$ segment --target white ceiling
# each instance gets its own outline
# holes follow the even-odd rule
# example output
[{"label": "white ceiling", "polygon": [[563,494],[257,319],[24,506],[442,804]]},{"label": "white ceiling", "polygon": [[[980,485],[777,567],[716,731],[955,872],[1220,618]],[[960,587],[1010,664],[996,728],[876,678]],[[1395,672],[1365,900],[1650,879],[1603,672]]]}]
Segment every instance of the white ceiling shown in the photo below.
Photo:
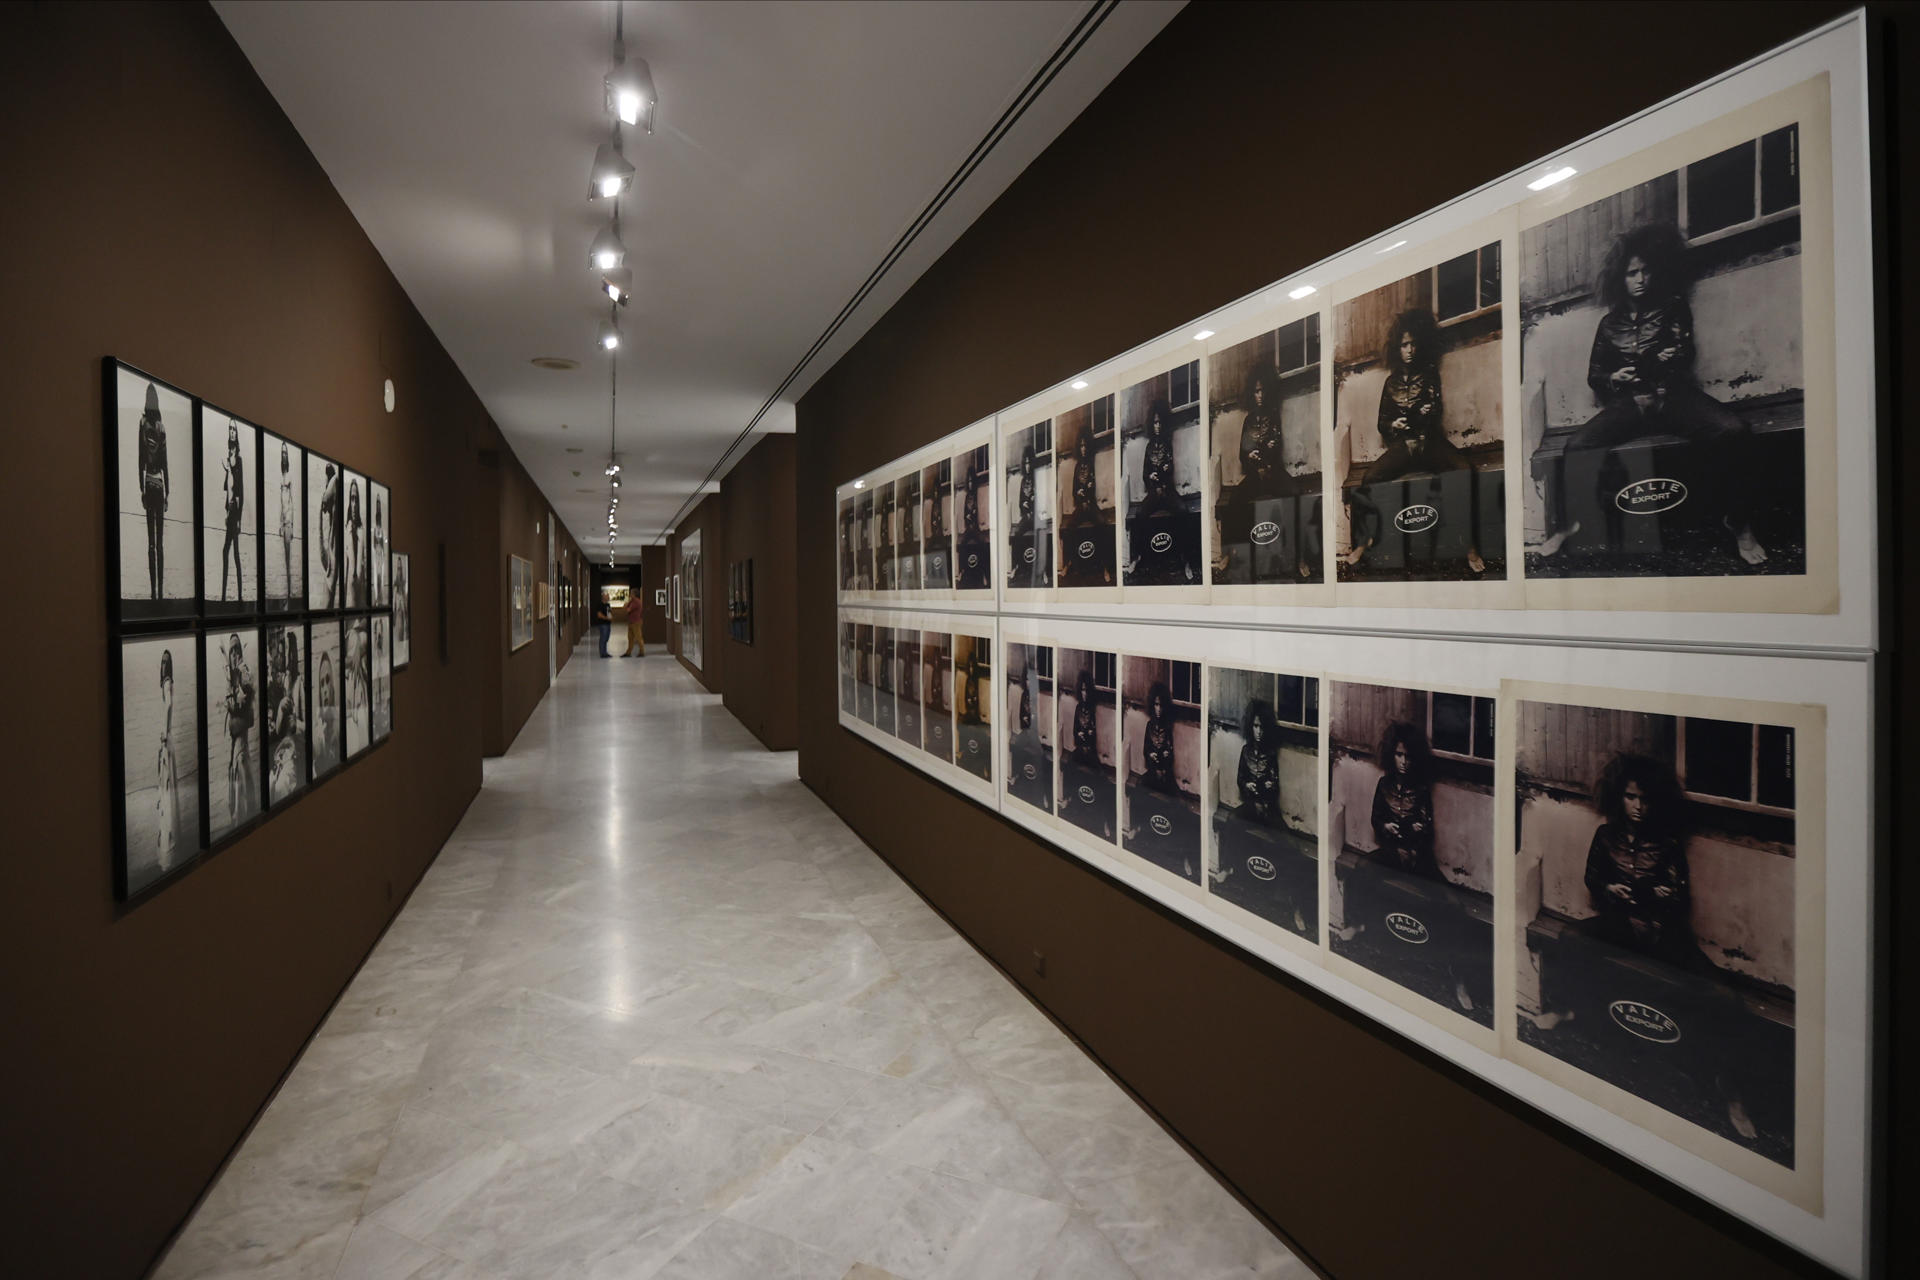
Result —
[{"label": "white ceiling", "polygon": [[[649,60],[661,102],[652,138],[627,129],[626,153],[639,172],[621,217],[637,294],[622,320],[626,341],[618,356],[622,560],[654,540],[796,363],[1090,8],[1091,1],[797,3],[635,0],[625,10],[628,51]],[[601,95],[615,20],[612,0],[524,3],[260,2],[213,0],[217,11],[567,527],[591,555],[605,547],[608,358],[593,341],[607,309],[585,255],[609,209],[586,198],[588,165],[610,126]],[[793,401],[859,337],[1178,10],[1175,0],[1125,0],[1055,79],[761,424],[791,430]],[[529,364],[543,354],[577,359],[579,371],[555,374]]]}]

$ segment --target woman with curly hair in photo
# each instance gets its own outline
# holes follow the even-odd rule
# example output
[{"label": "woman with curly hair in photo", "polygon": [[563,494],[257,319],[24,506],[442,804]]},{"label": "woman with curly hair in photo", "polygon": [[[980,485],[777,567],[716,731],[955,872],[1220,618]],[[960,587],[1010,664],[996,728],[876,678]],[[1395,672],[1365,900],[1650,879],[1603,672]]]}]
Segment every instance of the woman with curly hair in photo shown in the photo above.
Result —
[{"label": "woman with curly hair in photo", "polygon": [[1377,761],[1383,772],[1376,786],[1371,809],[1371,824],[1378,855],[1403,870],[1434,880],[1442,880],[1435,857],[1435,825],[1433,791],[1434,764],[1432,751],[1424,732],[1412,723],[1394,720],[1387,725],[1378,748]]},{"label": "woman with curly hair in photo", "polygon": [[1754,534],[1744,484],[1750,477],[1752,434],[1745,421],[1699,387],[1693,369],[1696,353],[1684,240],[1673,222],[1636,226],[1614,241],[1603,266],[1597,292],[1607,309],[1596,328],[1589,359],[1588,383],[1600,408],[1567,442],[1549,512],[1551,532],[1538,551],[1553,556],[1580,527],[1566,512],[1568,493],[1600,492],[1602,464],[1615,446],[1656,435],[1675,435],[1689,442],[1703,455],[1701,497],[1733,537],[1737,554],[1747,565],[1761,566],[1769,556]]}]

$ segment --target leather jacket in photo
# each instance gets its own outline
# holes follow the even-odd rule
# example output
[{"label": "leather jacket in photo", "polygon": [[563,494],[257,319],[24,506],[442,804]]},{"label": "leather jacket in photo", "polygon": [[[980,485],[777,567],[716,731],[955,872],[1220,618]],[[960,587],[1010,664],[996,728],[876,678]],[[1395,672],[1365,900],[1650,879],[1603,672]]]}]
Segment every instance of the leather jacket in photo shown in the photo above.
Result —
[{"label": "leather jacket in photo", "polygon": [[[1682,297],[1672,297],[1631,313],[1623,305],[1604,315],[1597,327],[1590,356],[1588,382],[1600,404],[1611,405],[1633,397],[1658,396],[1668,385],[1689,380],[1695,355],[1693,318],[1688,302]],[[1635,377],[1624,385],[1614,385],[1613,375],[1624,368],[1632,368]]]}]

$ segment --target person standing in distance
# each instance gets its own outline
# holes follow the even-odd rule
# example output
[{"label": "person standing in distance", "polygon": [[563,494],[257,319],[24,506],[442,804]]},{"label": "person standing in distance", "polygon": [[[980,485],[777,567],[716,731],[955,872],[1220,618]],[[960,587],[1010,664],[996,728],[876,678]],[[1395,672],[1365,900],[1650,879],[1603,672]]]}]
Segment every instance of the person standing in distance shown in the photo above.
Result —
[{"label": "person standing in distance", "polygon": [[627,649],[623,656],[645,656],[643,631],[644,601],[643,592],[637,588],[631,591],[625,613],[628,643]]},{"label": "person standing in distance", "polygon": [[611,627],[611,610],[603,595],[596,600],[594,621],[598,636],[599,657],[606,658],[611,656],[608,649]]}]

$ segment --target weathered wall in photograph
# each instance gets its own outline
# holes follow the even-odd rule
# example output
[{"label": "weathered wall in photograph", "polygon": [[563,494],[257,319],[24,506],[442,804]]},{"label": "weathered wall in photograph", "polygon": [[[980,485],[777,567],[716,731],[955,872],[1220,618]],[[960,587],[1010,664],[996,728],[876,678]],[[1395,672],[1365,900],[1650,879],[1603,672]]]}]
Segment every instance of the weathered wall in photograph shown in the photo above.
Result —
[{"label": "weathered wall in photograph", "polygon": [[[1715,5],[1662,5],[1651,29],[1598,5],[1189,6],[799,404],[801,777],[1319,1266],[1343,1279],[1416,1275],[1783,1276],[1819,1272],[1785,1247],[1261,964],[843,731],[836,720],[833,488],[929,441],[1677,93],[1842,11],[1834,4]],[[1912,61],[1912,7],[1875,9],[1885,68]],[[1166,176],[1175,157],[1181,172],[1212,175],[1204,199]],[[1143,254],[1164,255],[1178,270],[1128,272]],[[1337,128],[1289,127],[1272,122],[1327,119],[1337,103]],[[1183,252],[1197,241],[1236,252]],[[1917,163],[1911,128],[1901,158]]]},{"label": "weathered wall in photograph", "polygon": [[[497,438],[484,410],[212,11],[203,5],[21,5],[0,12],[0,237],[6,242],[6,467],[0,529],[19,557],[18,598],[0,638],[6,666],[7,891],[0,909],[0,995],[11,1051],[0,1106],[5,1191],[0,1203],[0,1275],[139,1277],[180,1223],[435,854],[480,785],[481,685],[495,630],[493,532],[476,454]],[[393,737],[137,908],[122,913],[112,894],[100,360],[111,353],[391,486],[394,548],[412,556],[413,663],[395,676]],[[352,1180],[366,1169],[315,1169],[316,1179]],[[396,411],[382,409],[385,378],[396,384]]]}]

